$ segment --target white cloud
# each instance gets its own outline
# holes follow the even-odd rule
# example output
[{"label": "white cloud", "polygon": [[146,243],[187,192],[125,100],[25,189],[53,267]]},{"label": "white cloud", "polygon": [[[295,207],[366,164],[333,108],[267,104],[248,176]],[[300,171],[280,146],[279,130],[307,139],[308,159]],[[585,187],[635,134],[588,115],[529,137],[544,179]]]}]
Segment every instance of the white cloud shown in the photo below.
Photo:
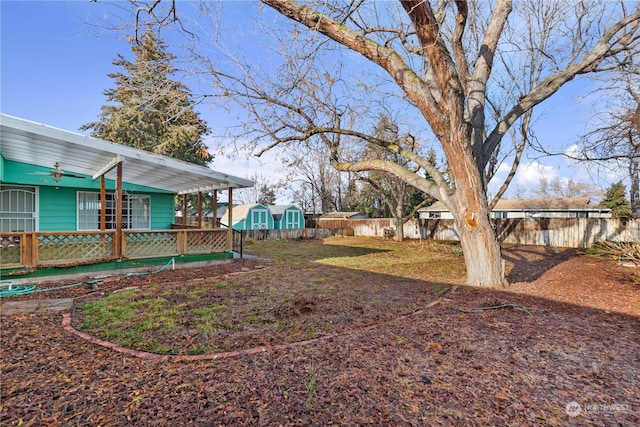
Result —
[{"label": "white cloud", "polygon": [[549,180],[559,176],[558,171],[555,167],[542,164],[537,160],[531,161],[533,162],[521,164],[514,178],[514,184],[524,187],[531,187],[535,186],[540,182],[541,178],[545,178]]}]

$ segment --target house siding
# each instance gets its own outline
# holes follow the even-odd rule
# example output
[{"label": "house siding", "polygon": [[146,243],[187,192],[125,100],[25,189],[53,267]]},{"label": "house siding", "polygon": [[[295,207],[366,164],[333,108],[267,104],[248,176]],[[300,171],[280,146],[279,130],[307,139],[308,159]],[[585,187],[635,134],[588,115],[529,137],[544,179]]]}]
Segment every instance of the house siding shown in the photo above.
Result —
[{"label": "house siding", "polygon": [[[11,185],[32,186],[38,188],[38,204],[39,208],[37,222],[39,231],[77,231],[77,192],[100,192],[100,180],[94,180],[90,177],[82,178],[65,177],[59,182],[53,181],[48,174],[52,168],[42,167],[26,163],[11,161],[2,158],[2,178],[1,182],[5,185]],[[169,229],[174,219],[175,209],[174,194],[165,191],[127,183],[123,183],[124,191],[140,194],[149,195],[151,200],[151,229]],[[105,184],[106,190],[111,193],[115,191],[115,180],[106,179]]]},{"label": "house siding", "polygon": [[151,198],[151,228],[155,230],[160,229],[169,229],[174,220],[175,208],[175,197],[171,194],[150,194]]},{"label": "house siding", "polygon": [[77,231],[76,194],[76,188],[72,188],[41,186],[39,189],[39,217],[40,231]]}]

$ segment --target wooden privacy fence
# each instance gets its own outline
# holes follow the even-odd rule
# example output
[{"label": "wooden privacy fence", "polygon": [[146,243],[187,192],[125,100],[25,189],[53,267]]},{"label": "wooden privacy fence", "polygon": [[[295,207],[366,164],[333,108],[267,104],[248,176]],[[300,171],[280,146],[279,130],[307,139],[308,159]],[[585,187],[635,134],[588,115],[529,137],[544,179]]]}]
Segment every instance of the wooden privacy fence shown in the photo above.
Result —
[{"label": "wooden privacy fence", "polygon": [[273,230],[262,229],[250,230],[242,230],[242,235],[244,239],[259,240],[278,240],[301,239],[317,239],[329,237],[335,235],[347,235],[354,236],[352,228],[336,228],[332,229],[322,228],[305,228],[303,229]]},{"label": "wooden privacy fence", "polygon": [[[640,241],[640,219],[594,218],[519,218],[515,219],[492,219],[500,242],[529,245],[540,245],[560,247],[587,248],[599,241]],[[426,239],[455,241],[459,240],[459,235],[453,219],[413,219],[405,223],[403,229],[405,238],[414,239]],[[352,229],[355,236],[383,237],[385,228],[394,227],[394,220],[386,218],[380,219],[370,219],[323,221],[323,227],[339,229],[343,230],[347,228]]]},{"label": "wooden privacy fence", "polygon": [[[108,231],[78,232],[21,232],[0,234],[0,267],[7,268],[72,265],[97,262],[116,259],[115,230]],[[203,230],[184,229],[180,230],[123,230],[122,257],[132,259],[190,254],[226,252],[228,233],[226,229],[211,229]]]}]

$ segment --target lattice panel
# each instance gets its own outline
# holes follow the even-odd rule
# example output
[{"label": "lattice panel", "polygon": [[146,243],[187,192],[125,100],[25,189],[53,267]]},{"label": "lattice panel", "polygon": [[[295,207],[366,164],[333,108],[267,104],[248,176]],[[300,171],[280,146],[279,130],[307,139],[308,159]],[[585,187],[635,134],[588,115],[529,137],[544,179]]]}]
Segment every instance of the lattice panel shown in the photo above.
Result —
[{"label": "lattice panel", "polygon": [[140,257],[174,255],[178,253],[177,238],[177,232],[126,232],[125,237],[126,242],[123,255],[130,258]]},{"label": "lattice panel", "polygon": [[227,235],[226,231],[213,230],[209,231],[189,231],[187,233],[187,253],[192,254],[201,253],[224,252],[226,249]]},{"label": "lattice panel", "polygon": [[93,233],[62,233],[58,234],[38,234],[38,262],[65,261],[85,261],[95,259],[97,260],[111,257],[113,253],[113,238],[111,234]]},{"label": "lattice panel", "polygon": [[0,238],[0,265],[3,267],[7,267],[20,266],[21,264],[20,253],[21,255],[21,236],[17,235],[2,235]]}]

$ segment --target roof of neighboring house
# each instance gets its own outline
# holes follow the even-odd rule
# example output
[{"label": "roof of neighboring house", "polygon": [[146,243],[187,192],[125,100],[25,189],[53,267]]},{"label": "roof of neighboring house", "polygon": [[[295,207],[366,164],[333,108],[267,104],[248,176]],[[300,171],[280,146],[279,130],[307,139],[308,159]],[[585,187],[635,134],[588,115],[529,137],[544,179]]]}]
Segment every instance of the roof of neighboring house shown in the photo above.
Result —
[{"label": "roof of neighboring house", "polygon": [[330,212],[324,214],[319,217],[319,220],[328,219],[348,219],[352,218],[356,216],[366,217],[366,215],[362,213],[358,212]]},{"label": "roof of neighboring house", "polygon": [[[269,209],[263,205],[255,203],[255,204],[234,205],[232,211],[232,221],[239,221],[245,219],[247,215],[253,208],[258,207],[265,209]],[[227,208],[220,218],[223,221],[227,220],[229,211]]]},{"label": "roof of neighboring house", "polygon": [[[608,211],[609,209],[599,205],[591,204],[589,196],[579,198],[553,198],[531,199],[502,199],[497,202],[493,211],[568,211]],[[428,212],[443,212],[448,210],[442,202],[438,201],[429,206],[419,209],[419,211]]]},{"label": "roof of neighboring house", "polygon": [[102,174],[109,179],[116,179],[115,165],[123,160],[122,178],[125,182],[182,194],[237,188],[253,187],[254,182],[213,170],[212,169],[100,139],[52,127],[0,113],[0,152],[5,159],[50,168],[58,161],[65,172],[88,175],[96,179]]}]

